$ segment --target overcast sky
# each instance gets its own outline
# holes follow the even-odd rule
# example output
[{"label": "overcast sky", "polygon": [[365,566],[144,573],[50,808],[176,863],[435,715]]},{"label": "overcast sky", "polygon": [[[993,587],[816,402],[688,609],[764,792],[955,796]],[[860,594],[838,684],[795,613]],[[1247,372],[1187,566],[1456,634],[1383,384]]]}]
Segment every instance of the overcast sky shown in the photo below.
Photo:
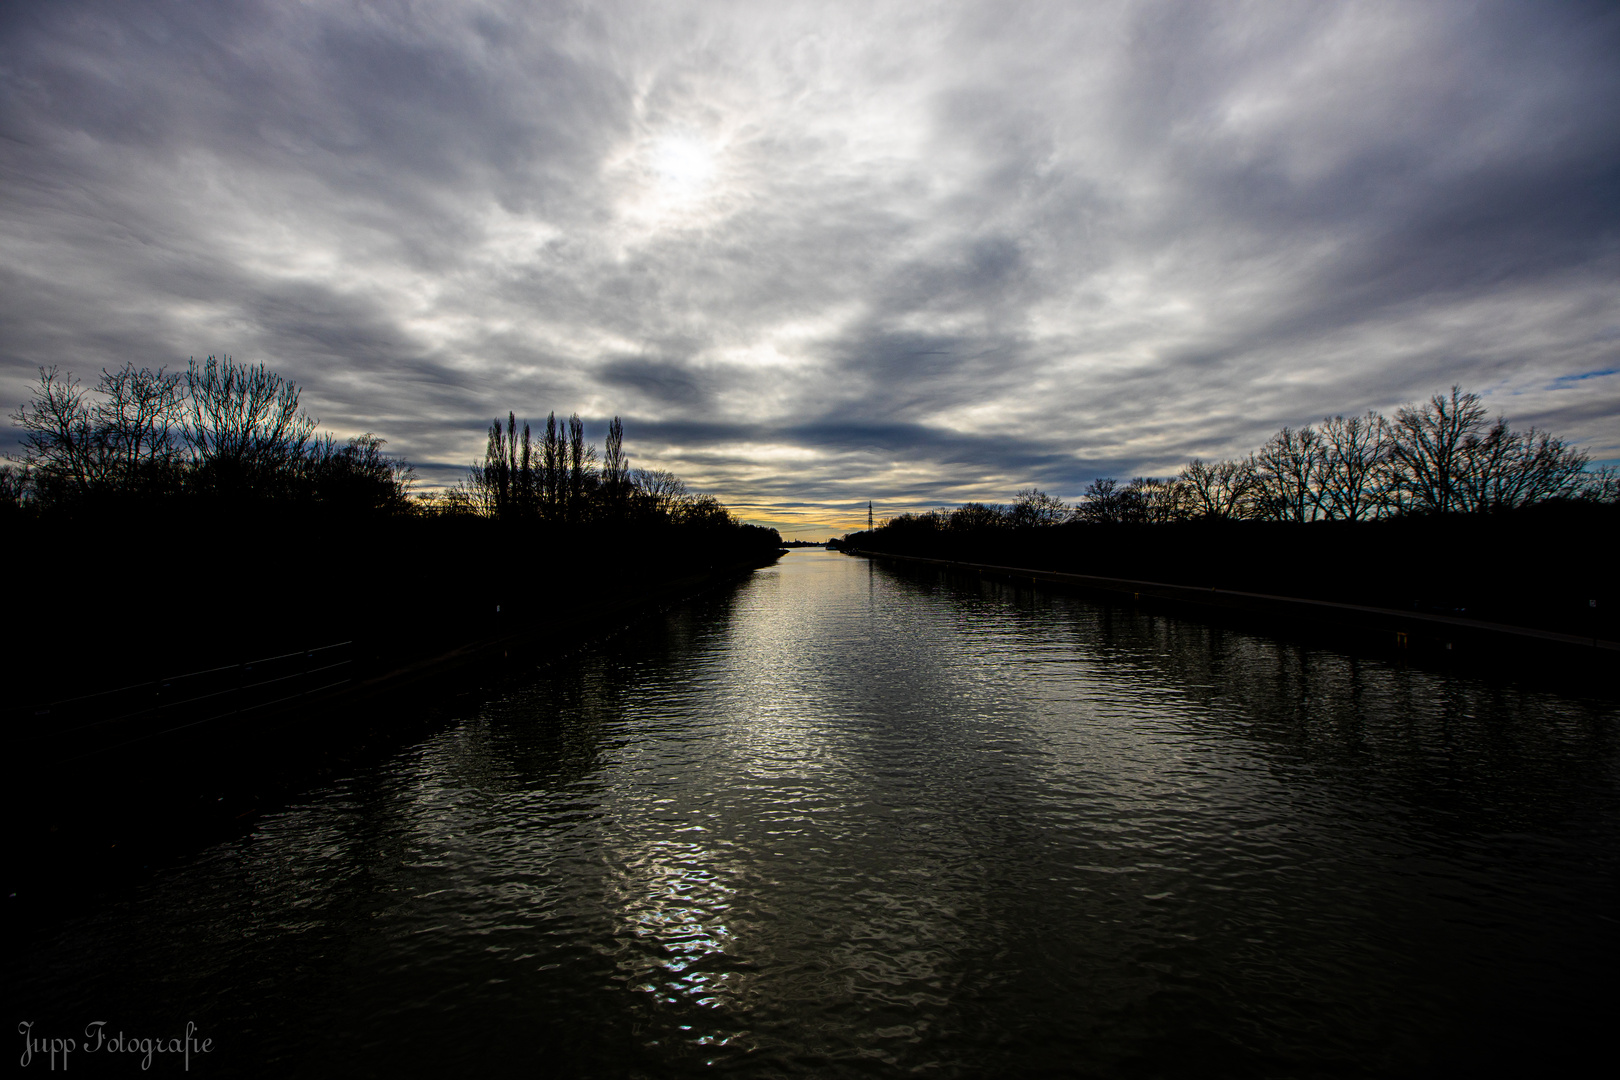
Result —
[{"label": "overcast sky", "polygon": [[881,514],[975,498],[1002,501],[1031,483],[1072,500],[1095,475],[1170,474],[1190,457],[1247,453],[1282,425],[1403,404],[1460,382],[1518,424],[1550,428],[1602,459],[1620,458],[1620,12],[1614,3],[767,3],[54,2],[7,4],[0,30],[0,402],[13,413],[37,365],[57,364],[92,379],[104,365],[170,365],[216,352],[267,365],[301,384],[308,410],[339,435],[373,430],[439,482],[479,455],[492,416],[580,412],[598,439],[608,416],[622,415],[633,464],[671,468],[753,520],[812,537],[846,529],[872,498]]}]

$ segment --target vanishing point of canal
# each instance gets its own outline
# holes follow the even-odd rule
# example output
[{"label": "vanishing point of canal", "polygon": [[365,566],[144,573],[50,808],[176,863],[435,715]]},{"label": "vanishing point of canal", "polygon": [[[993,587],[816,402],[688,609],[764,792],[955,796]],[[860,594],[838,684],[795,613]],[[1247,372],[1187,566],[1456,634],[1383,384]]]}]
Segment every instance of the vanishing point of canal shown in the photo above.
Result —
[{"label": "vanishing point of canal", "polygon": [[1354,1076],[1572,1066],[1613,1019],[1620,857],[1620,707],[1601,700],[1421,668],[1061,594],[889,567],[814,549],[676,608],[521,686],[472,703],[456,721],[259,819],[248,834],[184,858],[29,948],[13,988],[42,1013],[165,1037],[192,1021],[215,1047],[192,1071],[232,1075],[845,1075]]}]

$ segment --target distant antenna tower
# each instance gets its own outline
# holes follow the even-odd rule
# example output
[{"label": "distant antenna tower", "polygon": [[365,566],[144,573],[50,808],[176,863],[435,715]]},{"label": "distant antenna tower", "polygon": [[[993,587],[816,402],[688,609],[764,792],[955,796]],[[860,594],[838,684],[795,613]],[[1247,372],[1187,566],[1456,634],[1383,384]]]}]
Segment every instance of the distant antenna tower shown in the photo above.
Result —
[{"label": "distant antenna tower", "polygon": [[873,529],[873,506],[871,501],[869,499],[868,508],[868,518],[867,527],[869,531]]}]

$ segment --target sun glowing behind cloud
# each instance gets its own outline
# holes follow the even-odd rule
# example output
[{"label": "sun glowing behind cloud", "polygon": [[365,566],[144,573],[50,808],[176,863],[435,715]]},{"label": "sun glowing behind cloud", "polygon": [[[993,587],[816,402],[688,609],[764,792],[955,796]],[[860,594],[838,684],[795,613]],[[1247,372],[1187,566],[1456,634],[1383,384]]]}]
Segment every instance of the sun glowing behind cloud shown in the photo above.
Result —
[{"label": "sun glowing behind cloud", "polygon": [[724,218],[729,200],[722,196],[735,195],[735,178],[724,175],[724,147],[710,138],[678,130],[641,137],[623,149],[609,170],[610,182],[623,193],[617,203],[620,220],[630,231],[619,235],[616,247],[622,253],[670,230],[706,227]]},{"label": "sun glowing behind cloud", "polygon": [[711,148],[699,140],[685,136],[671,135],[657,139],[651,147],[650,158],[660,189],[666,196],[691,198],[700,195],[713,182],[716,172],[715,154]]}]

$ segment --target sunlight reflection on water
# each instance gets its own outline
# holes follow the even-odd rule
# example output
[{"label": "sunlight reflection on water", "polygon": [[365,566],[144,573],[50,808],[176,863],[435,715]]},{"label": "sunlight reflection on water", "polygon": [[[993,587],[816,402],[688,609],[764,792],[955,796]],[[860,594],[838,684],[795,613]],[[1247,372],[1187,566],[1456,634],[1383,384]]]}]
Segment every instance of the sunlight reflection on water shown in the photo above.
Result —
[{"label": "sunlight reflection on water", "polygon": [[244,838],[177,865],[132,897],[70,927],[29,963],[29,986],[58,1009],[95,1008],[136,1022],[194,1015],[240,1049],[236,1072],[420,1072],[468,1067],[662,1075],[718,1065],[766,1075],[899,1068],[953,1075],[1077,1068],[1094,1074],[1368,1072],[1509,1051],[1503,1032],[1537,1047],[1587,1024],[1591,988],[1615,950],[1607,909],[1617,878],[1615,707],[1430,673],[1281,641],[1012,587],[892,571],[830,553],[797,553],[733,591],[691,604],[570,671],[546,675],[368,770],[310,793]]}]

